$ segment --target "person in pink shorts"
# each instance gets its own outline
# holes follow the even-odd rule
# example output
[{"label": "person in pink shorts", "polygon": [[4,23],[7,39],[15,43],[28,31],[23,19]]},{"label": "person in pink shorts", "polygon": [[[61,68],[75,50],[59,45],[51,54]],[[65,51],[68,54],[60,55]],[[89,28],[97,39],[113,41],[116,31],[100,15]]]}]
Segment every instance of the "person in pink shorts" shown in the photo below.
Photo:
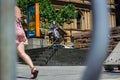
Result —
[{"label": "person in pink shorts", "polygon": [[37,77],[38,73],[38,71],[33,64],[33,63],[29,55],[26,54],[25,49],[25,45],[28,44],[28,40],[23,29],[21,22],[22,21],[21,18],[22,16],[21,11],[19,7],[15,6],[15,12],[16,22],[15,26],[16,38],[16,42],[18,54],[29,66],[31,70],[31,75],[32,73],[31,79],[35,79]]}]

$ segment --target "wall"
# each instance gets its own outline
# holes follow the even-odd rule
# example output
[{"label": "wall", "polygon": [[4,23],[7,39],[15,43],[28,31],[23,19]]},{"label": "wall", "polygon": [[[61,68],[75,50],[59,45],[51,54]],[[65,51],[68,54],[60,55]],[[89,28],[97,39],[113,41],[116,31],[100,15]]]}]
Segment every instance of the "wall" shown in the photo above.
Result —
[{"label": "wall", "polygon": [[[87,50],[81,49],[82,50],[78,49],[63,49],[65,48],[61,49],[55,48],[54,49],[52,48],[48,49],[50,48],[38,48],[34,49],[30,49],[25,51],[29,54],[33,61],[33,62],[35,65],[46,66],[72,66],[85,65],[86,58],[87,56],[87,51],[89,50],[85,49]],[[24,63],[20,58],[19,57],[19,62]]]},{"label": "wall", "polygon": [[[64,24],[63,28],[64,28],[67,33],[67,38],[66,36],[67,42],[65,44],[69,46],[70,44],[70,36],[73,36],[75,34],[85,30],[92,30],[93,27],[92,22],[93,24],[92,19],[92,13],[93,15],[91,8],[91,4],[90,0],[58,0],[63,2],[60,3],[69,2],[75,5],[76,7],[77,12],[78,10],[78,14],[81,16],[78,21],[78,19],[73,19],[73,23],[69,25],[68,24]],[[109,15],[109,23],[110,27],[116,27],[116,18],[115,11],[114,0],[108,0],[108,4],[110,9],[111,9]],[[57,7],[55,8],[58,9],[64,5],[57,4],[53,4]],[[79,25],[78,23],[79,20]]]}]

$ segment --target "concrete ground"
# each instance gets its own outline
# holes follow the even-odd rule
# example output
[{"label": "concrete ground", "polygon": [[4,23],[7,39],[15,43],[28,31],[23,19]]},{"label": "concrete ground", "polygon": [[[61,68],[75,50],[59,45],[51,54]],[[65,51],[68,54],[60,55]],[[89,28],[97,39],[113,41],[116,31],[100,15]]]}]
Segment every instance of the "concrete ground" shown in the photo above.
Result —
[{"label": "concrete ground", "polygon": [[[84,66],[35,66],[39,69],[39,73],[37,79],[34,80],[83,80],[80,78],[82,78],[84,71],[86,67]],[[17,80],[31,80],[29,79],[30,75],[30,70],[28,66],[26,65],[21,64],[17,64]],[[120,80],[120,73],[115,73],[105,72],[103,69],[102,74],[100,78],[100,80]]]}]

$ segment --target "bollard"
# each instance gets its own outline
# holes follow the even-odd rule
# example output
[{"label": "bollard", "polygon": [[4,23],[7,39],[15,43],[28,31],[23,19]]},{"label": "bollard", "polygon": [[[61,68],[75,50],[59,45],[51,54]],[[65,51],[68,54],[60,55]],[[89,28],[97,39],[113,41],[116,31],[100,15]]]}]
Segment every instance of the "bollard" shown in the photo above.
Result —
[{"label": "bollard", "polygon": [[110,26],[109,28],[108,15],[108,11],[109,11],[107,7],[107,0],[92,0],[93,17],[93,33],[92,44],[90,50],[88,54],[89,54],[86,65],[87,65],[87,67],[84,74],[82,78],[82,80],[98,80],[100,76],[102,65],[104,61],[107,56],[107,52],[109,39],[108,38],[109,33],[110,29],[109,31]]},{"label": "bollard", "polygon": [[1,75],[0,80],[16,80],[16,53],[15,38],[15,28],[14,30],[15,26],[14,28],[15,24],[15,13],[14,8],[15,4],[15,0],[0,0],[0,73]]}]

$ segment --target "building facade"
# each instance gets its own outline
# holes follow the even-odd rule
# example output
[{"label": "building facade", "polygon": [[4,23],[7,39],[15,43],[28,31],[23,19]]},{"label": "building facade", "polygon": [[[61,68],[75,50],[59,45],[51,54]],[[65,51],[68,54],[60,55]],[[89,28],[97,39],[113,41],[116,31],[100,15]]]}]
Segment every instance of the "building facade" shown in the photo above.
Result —
[{"label": "building facade", "polygon": [[[92,24],[92,20],[93,22],[92,18],[92,14],[91,1],[89,0],[51,0],[52,4],[55,4],[53,5],[57,8],[55,9],[58,9],[63,6],[67,4],[74,4],[76,7],[77,12],[78,10],[78,17],[75,19],[73,19],[73,23],[69,25],[68,24],[64,24],[64,25],[63,27],[68,34],[66,38],[67,38],[67,43],[66,41],[67,46],[69,43],[70,45],[71,39],[70,37],[77,33],[79,34],[79,32],[88,30],[92,30],[93,25]],[[110,27],[115,27],[116,25],[116,19],[115,4],[115,0],[108,0],[108,6],[110,9],[109,17],[109,21]]]}]

